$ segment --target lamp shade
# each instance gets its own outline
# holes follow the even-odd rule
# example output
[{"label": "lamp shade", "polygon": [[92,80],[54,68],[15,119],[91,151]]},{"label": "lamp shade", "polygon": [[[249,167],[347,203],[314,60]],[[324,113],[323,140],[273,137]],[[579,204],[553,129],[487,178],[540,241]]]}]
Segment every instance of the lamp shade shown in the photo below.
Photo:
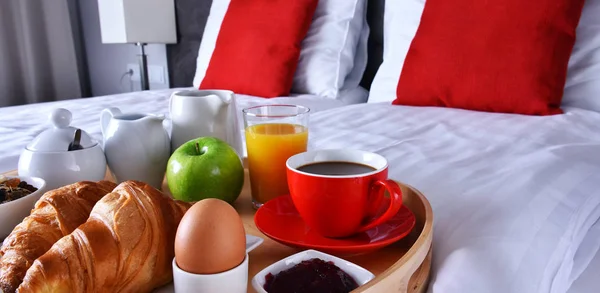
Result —
[{"label": "lamp shade", "polygon": [[102,43],[177,43],[175,16],[174,0],[98,0],[99,15]]}]

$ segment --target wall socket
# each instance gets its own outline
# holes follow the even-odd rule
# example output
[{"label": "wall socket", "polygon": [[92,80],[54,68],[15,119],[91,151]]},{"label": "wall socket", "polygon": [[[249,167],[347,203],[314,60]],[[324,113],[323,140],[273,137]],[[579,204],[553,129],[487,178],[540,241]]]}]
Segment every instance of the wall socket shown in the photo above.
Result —
[{"label": "wall socket", "polygon": [[[149,83],[159,84],[163,84],[166,82],[165,77],[165,67],[153,65],[148,65],[148,71]],[[131,77],[131,81],[141,81],[140,74],[140,68],[139,64],[127,64],[127,71],[132,70],[133,74]]]}]

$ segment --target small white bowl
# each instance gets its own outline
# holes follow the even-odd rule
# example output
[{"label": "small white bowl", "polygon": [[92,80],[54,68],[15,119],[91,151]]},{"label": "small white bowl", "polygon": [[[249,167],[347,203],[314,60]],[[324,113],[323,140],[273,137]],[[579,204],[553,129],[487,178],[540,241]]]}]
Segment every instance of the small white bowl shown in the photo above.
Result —
[{"label": "small white bowl", "polygon": [[35,177],[19,176],[7,176],[7,179],[18,178],[37,188],[38,190],[24,197],[5,203],[0,204],[0,239],[7,237],[12,231],[23,219],[29,215],[35,204],[45,191],[46,183],[43,179]]},{"label": "small white bowl", "polygon": [[282,271],[289,269],[305,260],[309,260],[314,258],[318,258],[325,261],[330,261],[353,278],[357,283],[360,286],[364,285],[375,277],[371,272],[353,263],[337,257],[314,250],[305,250],[278,261],[267,267],[255,275],[252,280],[252,287],[259,293],[268,293],[264,290],[265,278],[270,272],[273,276]]},{"label": "small white bowl", "polygon": [[197,292],[210,293],[247,293],[248,271],[248,254],[246,254],[244,260],[241,264],[234,268],[224,272],[215,274],[195,274],[187,272],[179,268],[174,258],[172,263],[173,269],[173,273],[174,293],[193,293]]}]

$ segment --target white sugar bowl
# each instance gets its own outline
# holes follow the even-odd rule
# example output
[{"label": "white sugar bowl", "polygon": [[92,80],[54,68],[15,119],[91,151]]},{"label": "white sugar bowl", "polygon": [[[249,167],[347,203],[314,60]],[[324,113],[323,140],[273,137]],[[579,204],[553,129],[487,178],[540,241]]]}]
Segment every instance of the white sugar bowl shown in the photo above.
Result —
[{"label": "white sugar bowl", "polygon": [[50,119],[53,126],[40,134],[23,150],[19,159],[18,168],[19,176],[39,177],[45,180],[47,189],[55,189],[59,187],[81,181],[99,181],[104,179],[106,171],[106,160],[101,145],[90,137],[86,132],[78,129],[70,126],[72,115],[67,109],[57,108],[50,115]]}]

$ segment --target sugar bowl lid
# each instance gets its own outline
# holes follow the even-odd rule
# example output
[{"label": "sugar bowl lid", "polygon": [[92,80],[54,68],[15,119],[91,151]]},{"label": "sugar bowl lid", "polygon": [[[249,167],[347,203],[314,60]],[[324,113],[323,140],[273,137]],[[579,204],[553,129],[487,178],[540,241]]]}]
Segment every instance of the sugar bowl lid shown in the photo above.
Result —
[{"label": "sugar bowl lid", "polygon": [[[48,116],[53,126],[39,134],[27,147],[30,151],[39,152],[67,152],[69,149],[69,145],[73,142],[77,128],[70,126],[72,118],[72,114],[69,110],[62,108],[57,108]],[[81,131],[80,145],[85,149],[95,146],[98,143],[92,139],[87,132]]]}]

